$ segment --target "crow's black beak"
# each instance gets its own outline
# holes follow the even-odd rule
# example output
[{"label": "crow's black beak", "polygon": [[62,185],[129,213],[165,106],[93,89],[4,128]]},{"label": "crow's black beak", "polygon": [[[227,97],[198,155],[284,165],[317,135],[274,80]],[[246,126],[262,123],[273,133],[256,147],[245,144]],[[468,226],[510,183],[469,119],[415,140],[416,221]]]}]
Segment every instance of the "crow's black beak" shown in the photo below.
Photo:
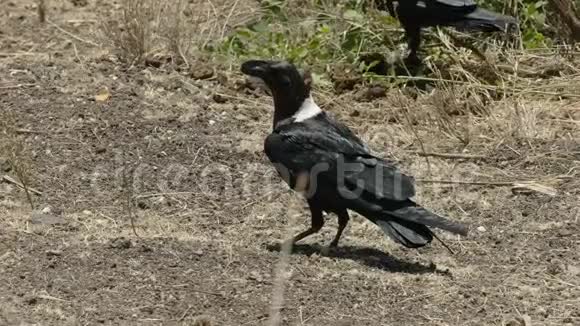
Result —
[{"label": "crow's black beak", "polygon": [[269,62],[261,60],[251,60],[243,63],[241,67],[241,71],[245,74],[251,76],[257,77],[263,79],[268,71]]}]

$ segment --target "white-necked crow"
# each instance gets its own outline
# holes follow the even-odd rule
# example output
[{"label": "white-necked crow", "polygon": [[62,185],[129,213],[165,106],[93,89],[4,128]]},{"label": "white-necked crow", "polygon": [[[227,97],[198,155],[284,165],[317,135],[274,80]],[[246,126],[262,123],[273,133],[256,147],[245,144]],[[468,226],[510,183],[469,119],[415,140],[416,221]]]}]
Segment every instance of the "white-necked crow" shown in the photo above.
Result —
[{"label": "white-necked crow", "polygon": [[[432,26],[452,26],[459,30],[470,31],[481,31],[485,32],[500,31],[507,32],[510,26],[517,26],[517,21],[515,18],[497,13],[481,8],[472,0],[377,0],[378,8],[387,10],[393,16],[397,16],[405,31],[410,52],[407,58],[407,63],[414,64],[419,64],[418,51],[420,46],[421,28]],[[397,2],[397,7],[393,6],[393,2]]]},{"label": "white-necked crow", "polygon": [[324,223],[323,212],[337,213],[339,224],[337,233],[330,245],[337,246],[342,233],[349,220],[348,210],[356,211],[380,227],[384,232],[398,243],[411,248],[421,247],[431,242],[434,234],[428,227],[434,227],[463,235],[467,235],[467,227],[439,216],[421,207],[410,199],[415,195],[413,178],[399,172],[393,164],[371,154],[367,146],[346,126],[336,121],[319,108],[311,96],[311,77],[309,73],[301,74],[294,65],[287,62],[252,60],[242,64],[241,69],[244,74],[261,79],[269,88],[274,100],[273,132],[265,139],[265,153],[282,177],[293,189],[304,190],[311,212],[311,227],[289,240],[295,242],[319,231]]}]

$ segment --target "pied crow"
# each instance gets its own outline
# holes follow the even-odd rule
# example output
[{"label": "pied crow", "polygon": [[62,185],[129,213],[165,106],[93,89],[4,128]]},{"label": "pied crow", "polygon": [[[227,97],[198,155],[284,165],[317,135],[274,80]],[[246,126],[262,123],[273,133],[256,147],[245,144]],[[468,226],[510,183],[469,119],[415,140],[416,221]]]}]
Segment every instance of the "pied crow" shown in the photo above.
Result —
[{"label": "pied crow", "polygon": [[300,73],[293,64],[283,61],[272,61],[252,60],[242,63],[241,70],[244,74],[261,79],[270,89],[274,103],[273,131],[267,136],[264,146],[265,153],[283,179],[294,189],[303,192],[307,200],[311,214],[311,227],[288,240],[293,243],[319,231],[324,223],[323,212],[334,212],[338,217],[338,231],[329,246],[336,247],[349,219],[348,210],[352,210],[364,216],[377,225],[395,241],[406,247],[415,248],[424,246],[432,241],[434,234],[428,227],[438,228],[461,235],[467,235],[467,226],[448,220],[421,207],[411,199],[415,194],[413,178],[401,173],[393,164],[370,153],[369,149],[349,128],[335,120],[319,108],[311,94],[312,79],[309,72]]},{"label": "pied crow", "polygon": [[[410,64],[419,64],[418,50],[420,46],[421,28],[433,26],[452,26],[459,30],[468,31],[481,31],[486,32],[501,31],[505,32],[509,31],[510,26],[517,26],[517,20],[513,17],[504,15],[478,7],[475,1],[469,0],[376,0],[379,9],[388,11],[393,17],[397,17],[404,28],[410,53],[405,61]],[[395,7],[394,2],[398,5]]]}]

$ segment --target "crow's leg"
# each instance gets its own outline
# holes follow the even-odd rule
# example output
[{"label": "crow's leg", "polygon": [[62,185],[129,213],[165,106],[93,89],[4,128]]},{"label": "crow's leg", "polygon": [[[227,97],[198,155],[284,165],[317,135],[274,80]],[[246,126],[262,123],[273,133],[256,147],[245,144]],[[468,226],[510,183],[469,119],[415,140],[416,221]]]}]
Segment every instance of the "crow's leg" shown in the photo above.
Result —
[{"label": "crow's leg", "polygon": [[410,52],[405,61],[405,64],[413,66],[420,64],[420,60],[418,54],[419,49],[421,42],[421,27],[418,25],[411,25],[405,24],[404,28],[407,36],[408,46]]},{"label": "crow's leg", "polygon": [[349,221],[349,216],[348,211],[344,210],[344,211],[338,213],[338,229],[335,237],[330,244],[330,247],[337,247],[341,236]]},{"label": "crow's leg", "polygon": [[311,227],[305,231],[298,234],[288,241],[294,243],[298,241],[303,239],[308,236],[318,232],[322,228],[324,224],[323,214],[322,213],[322,209],[312,204],[309,200],[309,205],[311,213]]}]

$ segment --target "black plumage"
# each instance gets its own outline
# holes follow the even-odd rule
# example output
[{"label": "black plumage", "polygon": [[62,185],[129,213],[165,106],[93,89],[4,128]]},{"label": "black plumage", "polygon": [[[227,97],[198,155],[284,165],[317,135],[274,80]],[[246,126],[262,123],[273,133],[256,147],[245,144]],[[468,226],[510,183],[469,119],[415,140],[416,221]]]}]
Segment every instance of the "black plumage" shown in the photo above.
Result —
[{"label": "black plumage", "polygon": [[323,212],[334,212],[339,218],[339,228],[330,246],[336,246],[349,220],[348,210],[356,211],[377,225],[390,237],[404,246],[414,248],[423,246],[432,241],[434,235],[429,226],[463,235],[467,235],[467,227],[434,214],[418,205],[411,199],[415,194],[413,178],[400,172],[392,163],[371,154],[368,148],[349,128],[330,117],[315,104],[310,94],[311,79],[308,73],[300,74],[294,65],[286,62],[264,61],[253,60],[243,63],[242,70],[245,74],[262,79],[272,92],[275,107],[273,131],[265,140],[264,148],[266,154],[284,180],[293,188],[303,192],[308,202],[312,216],[312,224],[310,228],[292,238],[293,243],[319,231],[324,223]]},{"label": "black plumage", "polygon": [[[397,1],[387,0],[377,0],[379,9],[388,10],[392,16],[397,16],[405,31],[410,51],[407,61],[412,64],[419,62],[418,51],[420,46],[421,30],[423,28],[433,26],[451,26],[459,30],[466,31],[476,31],[489,32],[498,31],[507,32],[511,26],[517,26],[517,20],[513,17],[500,14],[480,7],[472,0],[401,0]],[[396,1],[397,7],[393,6]]]}]

